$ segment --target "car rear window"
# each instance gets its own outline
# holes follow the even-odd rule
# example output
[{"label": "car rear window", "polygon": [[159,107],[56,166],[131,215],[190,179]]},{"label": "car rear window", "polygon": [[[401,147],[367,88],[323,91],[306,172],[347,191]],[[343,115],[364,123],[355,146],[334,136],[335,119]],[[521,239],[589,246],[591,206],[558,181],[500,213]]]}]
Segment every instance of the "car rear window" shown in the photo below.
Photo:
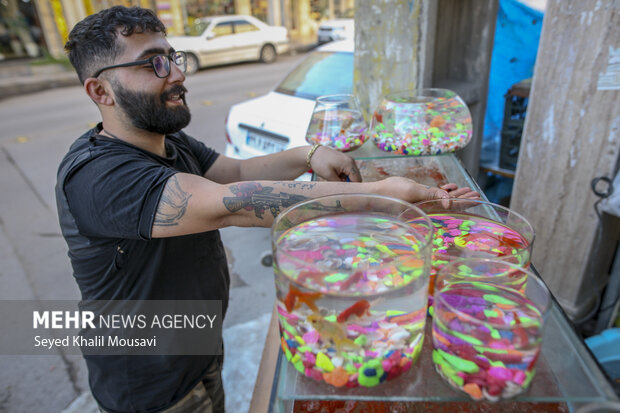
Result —
[{"label": "car rear window", "polygon": [[223,23],[218,23],[213,30],[213,34],[214,33],[216,37],[223,36],[225,36],[233,34],[233,27],[231,22],[225,22]]},{"label": "car rear window", "polygon": [[314,52],[298,66],[288,75],[276,89],[277,92],[314,100],[319,96],[333,94],[352,93],[353,79],[353,61],[354,57],[352,53],[339,52],[335,53],[331,52]]},{"label": "car rear window", "polygon": [[232,23],[234,23],[234,27],[235,33],[241,33],[246,32],[257,31],[260,29],[259,28],[247,21],[243,20],[236,20]]}]

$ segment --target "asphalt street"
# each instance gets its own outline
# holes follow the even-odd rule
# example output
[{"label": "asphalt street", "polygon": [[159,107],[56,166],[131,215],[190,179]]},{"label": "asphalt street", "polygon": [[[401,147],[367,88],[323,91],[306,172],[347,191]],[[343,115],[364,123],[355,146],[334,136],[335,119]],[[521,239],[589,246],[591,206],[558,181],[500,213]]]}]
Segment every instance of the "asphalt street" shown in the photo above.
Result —
[{"label": "asphalt street", "polygon": [[[57,166],[72,142],[100,119],[95,105],[89,100],[79,86],[49,90],[0,100],[0,263],[0,299],[77,300],[81,297],[72,276],[65,242],[60,233],[56,212],[54,189]],[[270,248],[269,229],[225,228],[222,232],[232,278],[231,302],[224,326],[225,345],[227,350],[224,376],[229,411],[239,412],[247,410],[275,294],[272,270],[261,265],[260,258]],[[0,356],[0,412],[87,412],[95,409],[88,391],[86,368],[81,357],[59,354],[55,356]],[[265,93],[272,89],[304,55],[280,57],[275,64],[250,63],[203,70],[186,80],[188,103],[192,111],[193,121],[186,129],[188,133],[219,151],[225,150],[224,121],[230,105]]]}]

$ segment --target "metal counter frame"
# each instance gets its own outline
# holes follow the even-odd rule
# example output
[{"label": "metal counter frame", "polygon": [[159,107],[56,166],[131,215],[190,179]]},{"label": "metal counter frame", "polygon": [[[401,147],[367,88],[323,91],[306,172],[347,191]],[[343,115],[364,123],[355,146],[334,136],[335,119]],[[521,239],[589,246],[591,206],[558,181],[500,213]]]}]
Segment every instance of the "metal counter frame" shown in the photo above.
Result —
[{"label": "metal counter frame", "polygon": [[[536,375],[527,391],[513,399],[496,403],[472,401],[466,394],[453,389],[435,372],[431,359],[430,318],[427,319],[425,340],[422,352],[411,370],[388,383],[371,388],[338,389],[324,383],[316,382],[302,375],[282,356],[275,309],[267,338],[250,410],[252,412],[268,412],[287,413],[292,412],[295,404],[314,400],[329,401],[353,400],[387,404],[398,411],[411,411],[411,403],[422,404],[435,411],[463,410],[472,411],[537,411],[580,412],[592,411],[589,406],[604,404],[619,406],[620,401],[608,379],[582,340],[576,334],[562,309],[554,299],[547,321],[541,356],[538,362]],[[461,186],[468,186],[483,193],[454,154],[414,158],[394,157],[367,145],[352,153],[355,159],[366,160],[393,158],[393,162],[410,162],[439,164],[449,181]]]}]

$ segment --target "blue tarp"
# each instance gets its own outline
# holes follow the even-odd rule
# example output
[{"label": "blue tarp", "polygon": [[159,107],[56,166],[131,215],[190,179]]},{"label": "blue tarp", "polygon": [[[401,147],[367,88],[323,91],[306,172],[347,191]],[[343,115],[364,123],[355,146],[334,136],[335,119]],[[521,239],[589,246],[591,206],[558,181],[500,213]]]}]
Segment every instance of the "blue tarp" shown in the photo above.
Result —
[{"label": "blue tarp", "polygon": [[489,86],[483,138],[483,152],[481,158],[482,162],[491,162],[498,159],[499,155],[498,151],[504,111],[505,95],[513,84],[533,76],[534,66],[542,27],[543,13],[528,7],[516,0],[500,0],[499,5],[489,79]]}]

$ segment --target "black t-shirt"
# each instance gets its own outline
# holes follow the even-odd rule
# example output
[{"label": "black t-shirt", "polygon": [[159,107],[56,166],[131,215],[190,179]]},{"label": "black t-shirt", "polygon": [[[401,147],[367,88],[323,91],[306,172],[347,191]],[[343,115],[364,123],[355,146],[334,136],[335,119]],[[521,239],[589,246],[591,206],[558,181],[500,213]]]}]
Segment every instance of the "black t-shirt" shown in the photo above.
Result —
[{"label": "black t-shirt", "polygon": [[[98,135],[102,128],[100,124],[76,140],[59,166],[56,194],[61,229],[69,247],[69,255],[83,300],[221,300],[224,314],[228,304],[229,274],[224,250],[218,231],[151,240],[151,229],[160,197],[168,178],[178,172],[204,175],[219,154],[182,132],[166,136],[166,157],[159,156],[123,141]],[[200,381],[217,356],[85,356],[89,371],[89,382],[95,398],[107,410],[114,412],[154,412],[162,410],[177,402]]]}]

